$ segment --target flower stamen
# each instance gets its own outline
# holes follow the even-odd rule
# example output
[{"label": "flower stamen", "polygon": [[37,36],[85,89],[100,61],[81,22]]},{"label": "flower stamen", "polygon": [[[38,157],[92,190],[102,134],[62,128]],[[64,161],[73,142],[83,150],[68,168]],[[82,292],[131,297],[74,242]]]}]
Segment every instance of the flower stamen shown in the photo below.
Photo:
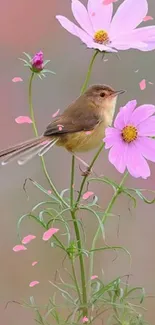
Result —
[{"label": "flower stamen", "polygon": [[129,143],[137,139],[138,132],[136,128],[137,127],[131,126],[133,125],[129,125],[125,127],[124,127],[121,134],[124,141],[128,143]]},{"label": "flower stamen", "polygon": [[105,30],[98,30],[94,35],[94,41],[97,43],[101,44],[105,43],[104,44],[108,43],[109,39],[108,34]]}]

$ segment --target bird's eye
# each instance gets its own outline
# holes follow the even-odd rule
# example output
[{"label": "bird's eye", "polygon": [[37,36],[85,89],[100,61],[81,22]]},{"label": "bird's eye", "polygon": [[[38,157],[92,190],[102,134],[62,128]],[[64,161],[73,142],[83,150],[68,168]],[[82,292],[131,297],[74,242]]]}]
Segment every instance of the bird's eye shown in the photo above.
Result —
[{"label": "bird's eye", "polygon": [[105,95],[104,91],[103,93],[102,91],[100,94],[100,98],[101,96],[103,98]]}]

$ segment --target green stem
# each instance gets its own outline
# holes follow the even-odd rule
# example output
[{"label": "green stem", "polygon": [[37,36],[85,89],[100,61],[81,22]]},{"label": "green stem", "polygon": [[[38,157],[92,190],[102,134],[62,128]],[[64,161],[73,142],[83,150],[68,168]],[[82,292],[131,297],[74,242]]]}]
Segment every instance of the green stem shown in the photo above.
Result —
[{"label": "green stem", "polygon": [[87,74],[83,85],[81,89],[81,93],[82,95],[85,91],[88,85],[89,80],[91,75],[93,64],[97,55],[99,52],[97,49],[92,57],[91,61],[90,62]]},{"label": "green stem", "polygon": [[82,303],[81,298],[81,293],[80,292],[78,283],[75,270],[73,259],[71,259],[72,270],[74,282],[75,282],[76,289],[79,297],[80,305]]},{"label": "green stem", "polygon": [[[35,136],[38,137],[38,132],[36,124],[34,115],[34,111],[32,101],[32,82],[35,75],[35,74],[36,73],[32,72],[29,83],[29,102],[30,116],[32,120],[33,124],[33,128]],[[49,184],[52,190],[55,195],[61,202],[65,207],[69,207],[69,205],[63,199],[60,195],[55,186],[51,180],[46,167],[45,162],[43,157],[41,157],[41,161],[43,170]]]},{"label": "green stem", "polygon": [[[123,178],[118,187],[109,203],[107,208],[104,213],[102,220],[101,219],[102,224],[106,224],[105,223],[109,214],[110,213],[117,198],[119,196],[121,192],[121,188],[124,183],[125,180],[128,174],[128,172],[124,174]],[[94,255],[94,251],[92,251],[90,257],[90,268],[89,279],[91,279],[92,274],[93,276],[93,271]],[[94,250],[95,248],[96,242],[101,229],[100,230],[100,226],[99,226],[94,237],[92,244],[91,250]],[[90,297],[90,284],[89,286],[89,290],[88,292]]]},{"label": "green stem", "polygon": [[[87,293],[86,284],[85,269],[83,256],[81,252],[82,250],[82,245],[79,227],[76,217],[77,203],[74,205],[74,184],[75,164],[75,158],[76,157],[72,156],[72,161],[71,176],[70,193],[71,213],[72,218],[74,226],[75,233],[76,237],[79,254],[80,268],[81,277],[82,293],[82,302],[84,306],[87,306]],[[94,62],[96,57],[99,52],[97,49],[94,54],[90,62],[86,78],[83,85],[81,89],[81,94],[83,94],[87,88],[91,73],[93,65]],[[83,316],[87,316],[88,314],[88,312],[87,307],[83,307]]]}]

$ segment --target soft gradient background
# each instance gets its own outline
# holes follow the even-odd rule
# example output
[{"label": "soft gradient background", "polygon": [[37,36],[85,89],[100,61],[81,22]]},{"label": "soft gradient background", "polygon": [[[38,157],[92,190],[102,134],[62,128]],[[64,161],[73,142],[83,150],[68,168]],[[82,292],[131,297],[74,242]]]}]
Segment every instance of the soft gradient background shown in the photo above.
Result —
[{"label": "soft gradient background", "polygon": [[[19,1],[6,0],[0,2],[0,42],[1,46],[0,57],[0,149],[33,136],[32,125],[17,125],[14,120],[18,115],[28,115],[28,86],[29,72],[18,59],[24,50],[32,54],[43,49],[46,58],[51,60],[49,67],[56,72],[56,76],[49,75],[42,83],[38,78],[34,83],[33,92],[35,114],[40,134],[44,130],[52,115],[58,108],[62,110],[78,95],[85,76],[92,51],[85,48],[78,39],[69,34],[61,28],[55,18],[55,14],[62,14],[72,18],[70,7],[70,0],[47,0],[43,2],[36,0]],[[16,233],[16,226],[18,218],[23,214],[29,211],[34,204],[44,199],[43,195],[29,183],[28,188],[30,197],[28,201],[22,188],[25,178],[31,177],[48,189],[48,185],[42,172],[39,157],[22,167],[14,163],[0,169],[0,227],[1,231],[0,240],[0,324],[6,325],[29,324],[34,325],[33,314],[30,309],[24,309],[16,304],[11,304],[5,309],[6,302],[10,300],[28,300],[33,294],[38,304],[45,304],[53,291],[47,281],[53,278],[55,271],[58,267],[62,270],[62,252],[51,250],[48,244],[41,241],[42,231],[33,221],[23,223],[23,236],[32,233],[37,234],[37,239],[29,245],[29,249],[25,252],[15,254],[11,248],[18,243]],[[148,294],[155,294],[155,205],[148,206],[139,201],[136,209],[130,209],[131,205],[126,197],[122,196],[116,203],[114,212],[120,215],[119,238],[117,234],[118,224],[118,217],[109,218],[106,228],[107,234],[107,244],[112,245],[123,245],[129,250],[132,256],[132,265],[130,269],[128,257],[123,253],[113,262],[115,254],[109,252],[96,256],[95,273],[100,275],[103,269],[105,282],[119,275],[132,274],[130,281],[134,286],[144,286]],[[106,83],[118,89],[127,89],[127,93],[120,98],[117,107],[132,99],[137,99],[139,104],[146,103],[155,103],[155,85],[149,85],[148,81],[155,82],[155,52],[145,53],[133,51],[119,53],[120,59],[115,55],[108,55],[108,62],[102,62],[100,55],[96,60],[90,83]],[[48,169],[59,190],[68,187],[69,181],[69,169],[71,157],[66,151],[55,148],[46,156]],[[106,154],[102,153],[94,169],[99,174],[105,174],[118,181],[122,178],[108,162]],[[106,208],[112,193],[111,189],[93,183],[89,188],[100,196],[100,204]],[[152,163],[151,168],[152,173],[151,178],[146,181],[129,178],[128,186],[143,187],[150,189],[155,189],[155,167]],[[146,299],[146,318],[154,325],[154,313],[155,299]],[[96,223],[92,217],[83,215],[90,242]],[[155,16],[155,5],[154,0],[149,0],[149,15]],[[142,92],[139,87],[139,83],[144,77],[147,81],[147,88]],[[41,284],[34,288],[28,288],[31,280],[39,280]],[[24,82],[14,84],[11,79],[17,75],[23,78]],[[80,173],[77,163],[76,177],[77,176],[76,188],[78,188]],[[85,160],[89,162],[94,153],[84,155]],[[31,263],[35,260],[39,260],[39,264],[32,269]],[[139,72],[135,73],[138,68]]]}]

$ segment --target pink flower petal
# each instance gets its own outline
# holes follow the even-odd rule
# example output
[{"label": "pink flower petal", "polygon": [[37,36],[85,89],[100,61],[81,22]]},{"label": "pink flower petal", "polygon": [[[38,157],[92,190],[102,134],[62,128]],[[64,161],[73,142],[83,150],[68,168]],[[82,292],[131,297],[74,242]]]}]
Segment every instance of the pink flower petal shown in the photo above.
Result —
[{"label": "pink flower petal", "polygon": [[147,82],[151,85],[154,85],[154,83],[152,82]]},{"label": "pink flower petal", "polygon": [[108,31],[110,27],[111,18],[112,18],[113,9],[113,5],[111,4],[107,5],[109,6],[104,6],[104,5],[103,1],[99,0],[101,1],[95,0],[97,1],[92,0],[88,0],[88,11],[89,17],[93,26],[95,32],[99,30],[104,30]]},{"label": "pink flower petal", "polygon": [[53,235],[59,231],[59,229],[55,228],[51,228],[49,229],[45,232],[44,233],[42,238],[44,241],[48,241]]},{"label": "pink flower petal", "polygon": [[27,249],[24,245],[17,245],[13,247],[13,251],[16,252],[28,250]]},{"label": "pink flower petal", "polygon": [[36,236],[30,234],[30,235],[27,236],[23,238],[22,243],[23,244],[27,244],[32,241],[32,240],[36,238]]},{"label": "pink flower petal", "polygon": [[20,77],[15,77],[11,80],[15,83],[18,82],[22,82],[24,80]]},{"label": "pink flower petal", "polygon": [[155,136],[155,116],[153,116],[151,117],[146,120],[145,120],[138,125],[138,135],[141,136]]},{"label": "pink flower petal", "polygon": [[63,16],[58,15],[57,17],[56,15],[57,20],[59,21],[62,26],[63,27],[69,32],[75,36],[79,37],[81,40],[81,41],[85,43],[86,45],[91,47],[92,39],[92,37],[87,34],[87,33],[70,21],[65,17]]},{"label": "pink flower petal", "polygon": [[59,108],[52,116],[53,118],[57,117],[58,113],[59,115],[60,110]]},{"label": "pink flower petal", "polygon": [[82,323],[87,323],[89,320],[85,315],[82,320]]},{"label": "pink flower petal", "polygon": [[143,157],[150,161],[155,162],[155,140],[150,138],[144,137],[140,137],[135,141],[135,145],[138,151],[140,151]]},{"label": "pink flower petal", "polygon": [[144,78],[139,84],[141,90],[144,90],[146,87],[146,80]]},{"label": "pink flower petal", "polygon": [[87,200],[89,198],[93,195],[94,195],[94,192],[88,191],[85,193],[84,193],[82,198],[85,200]]},{"label": "pink flower petal", "polygon": [[129,101],[124,107],[120,108],[120,110],[116,117],[115,122],[114,120],[114,125],[116,129],[122,130],[125,125],[126,125],[131,117],[132,113],[136,106],[137,105],[137,101],[135,100],[131,100],[133,101]]},{"label": "pink flower petal", "polygon": [[104,5],[108,5],[113,3],[118,1],[116,0],[104,0],[103,3]]},{"label": "pink flower petal", "polygon": [[16,118],[15,121],[17,124],[21,124],[28,123],[28,124],[33,123],[31,119],[27,116],[20,116]]},{"label": "pink flower petal", "polygon": [[76,20],[85,32],[86,31],[91,37],[94,33],[93,29],[89,18],[88,13],[84,5],[78,0],[73,0],[72,3],[72,11],[74,16]]},{"label": "pink flower petal", "polygon": [[[155,26],[148,26],[146,27],[138,28],[134,30],[130,33],[130,37],[135,40],[137,40],[143,42],[147,44],[147,47],[144,47],[143,51],[149,51],[155,49]],[[125,36],[128,37],[128,35]]]},{"label": "pink flower petal", "polygon": [[29,287],[33,287],[39,284],[39,281],[32,281],[31,283],[30,281]]},{"label": "pink flower petal", "polygon": [[145,179],[149,177],[150,175],[150,169],[147,162],[146,161],[141,154],[140,150],[138,150],[134,143],[134,142],[130,144],[130,145],[127,162],[127,168],[129,172],[132,176],[136,178],[141,177]]},{"label": "pink flower petal", "polygon": [[146,16],[143,18],[143,22],[144,20],[145,22],[151,20],[153,20],[153,17],[151,16]]},{"label": "pink flower petal", "polygon": [[155,113],[155,106],[153,105],[146,104],[142,105],[136,108],[132,114],[130,118],[128,123],[130,123],[134,125],[134,126],[138,126],[141,123],[147,119],[152,115]]},{"label": "pink flower petal", "polygon": [[112,130],[111,134],[107,135],[103,140],[105,143],[105,149],[109,149],[110,148],[114,145],[118,143],[122,142],[121,133],[119,130],[112,128]]},{"label": "pink flower petal", "polygon": [[34,265],[38,264],[38,261],[34,261],[33,263],[32,261],[32,266],[36,266]]},{"label": "pink flower petal", "polygon": [[139,25],[147,14],[148,10],[148,5],[147,0],[136,1],[134,0],[124,0],[120,6],[119,7],[112,21],[110,30],[110,34],[109,34],[111,39],[116,38],[117,38],[117,35],[126,34],[131,31]]},{"label": "pink flower petal", "polygon": [[115,167],[120,173],[124,173],[124,172],[126,168],[126,159],[128,151],[128,144],[127,144],[122,141],[122,142],[116,144],[110,149],[109,154],[109,160]]},{"label": "pink flower petal", "polygon": [[47,194],[52,194],[52,191],[50,190],[46,191],[49,193]]},{"label": "pink flower petal", "polygon": [[92,275],[91,278],[91,280],[97,279],[99,277],[96,275]]}]

